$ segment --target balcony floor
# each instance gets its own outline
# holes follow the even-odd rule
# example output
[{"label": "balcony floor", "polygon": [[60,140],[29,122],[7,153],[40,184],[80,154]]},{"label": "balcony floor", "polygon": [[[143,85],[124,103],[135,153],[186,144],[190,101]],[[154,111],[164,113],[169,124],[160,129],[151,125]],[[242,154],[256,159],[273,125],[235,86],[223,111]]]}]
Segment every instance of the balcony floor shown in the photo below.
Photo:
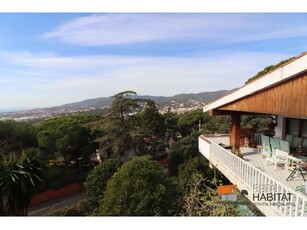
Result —
[{"label": "balcony floor", "polygon": [[[280,167],[278,166],[276,170],[274,164],[269,162],[268,165],[265,165],[265,157],[263,157],[260,153],[259,154],[257,149],[247,147],[243,147],[242,149],[241,147],[241,152],[243,155],[243,159],[248,162],[252,165],[265,173],[281,183],[294,190],[295,190],[297,186],[302,185],[304,185],[304,181],[302,177],[299,173],[296,173],[293,178],[288,181],[286,181],[287,177],[290,175],[291,171],[290,169],[286,169],[285,167]],[[304,175],[306,179],[307,179],[307,175]]]}]

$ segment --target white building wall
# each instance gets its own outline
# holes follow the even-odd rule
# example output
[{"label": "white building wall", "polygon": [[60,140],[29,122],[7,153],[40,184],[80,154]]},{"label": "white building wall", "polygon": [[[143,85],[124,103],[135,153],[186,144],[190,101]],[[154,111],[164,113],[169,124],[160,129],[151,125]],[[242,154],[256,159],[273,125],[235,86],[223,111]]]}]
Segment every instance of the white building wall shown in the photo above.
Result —
[{"label": "white building wall", "polygon": [[281,139],[284,139],[285,137],[285,130],[286,122],[286,118],[281,116],[278,116],[277,119],[277,126],[275,128],[275,136]]}]

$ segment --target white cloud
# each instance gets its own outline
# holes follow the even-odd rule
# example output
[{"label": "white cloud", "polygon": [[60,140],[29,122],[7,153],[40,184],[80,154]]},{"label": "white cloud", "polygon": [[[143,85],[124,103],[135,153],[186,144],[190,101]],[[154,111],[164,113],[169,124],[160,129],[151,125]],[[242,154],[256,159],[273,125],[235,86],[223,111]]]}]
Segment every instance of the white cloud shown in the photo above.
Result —
[{"label": "white cloud", "polygon": [[73,20],[56,28],[52,31],[46,33],[42,36],[47,39],[55,39],[66,43],[90,46],[102,45],[123,44],[171,39],[194,38],[205,38],[209,39],[217,37],[217,34],[212,33],[213,30],[222,31],[228,27],[235,28],[239,27],[246,22],[235,19],[227,20],[227,25],[223,23],[225,15],[207,14],[208,15],[200,14],[103,14],[101,15],[94,15],[82,17]]},{"label": "white cloud", "polygon": [[100,46],[118,44],[126,44],[155,41],[191,39],[197,39],[205,43],[221,44],[246,42],[251,41],[256,41],[303,36],[307,35],[306,23],[303,16],[299,22],[292,23],[291,17],[296,15],[286,14],[282,15],[274,14],[219,14],[207,13],[199,14],[195,13],[167,14],[134,14],[130,13],[122,14],[96,14],[77,18],[59,26],[43,35],[43,38],[57,40],[65,43],[84,46]]},{"label": "white cloud", "polygon": [[[28,54],[26,59],[24,53],[16,53],[7,55],[15,58],[5,60],[5,73],[0,70],[0,89],[7,97],[0,99],[1,107],[8,107],[7,103],[15,100],[16,106],[27,106],[31,104],[37,107],[42,107],[62,104],[75,101],[103,96],[110,96],[124,90],[131,89],[142,95],[146,94],[153,95],[169,96],[181,93],[194,93],[226,89],[230,89],[241,86],[246,80],[264,67],[278,62],[290,56],[288,54],[244,52],[230,54],[220,53],[209,53],[195,57],[160,57],[114,56],[79,56],[63,57],[54,55],[50,56],[43,54]],[[25,100],[28,104],[18,104]],[[0,59],[5,59],[3,52]],[[10,101],[5,99],[10,97]]]},{"label": "white cloud", "polygon": [[[42,35],[45,40],[54,41],[80,46],[103,46],[121,44],[125,46],[117,47],[100,47],[94,52],[102,54],[90,55],[93,49],[63,46],[66,53],[72,52],[80,54],[63,56],[53,52],[38,53],[28,52],[8,52],[0,51],[0,91],[4,97],[0,98],[0,107],[9,107],[10,102],[19,107],[31,105],[37,107],[49,106],[102,96],[110,96],[123,90],[131,89],[142,95],[146,94],[167,96],[182,93],[194,93],[239,87],[249,78],[266,66],[274,64],[293,55],[270,52],[250,52],[241,50],[255,50],[259,47],[263,50],[270,47],[252,44],[239,44],[245,42],[262,41],[284,38],[306,37],[307,31],[307,17],[303,14],[296,18],[291,14],[215,14],[211,13],[201,14],[194,13],[190,14],[115,14],[94,14],[89,16],[79,17],[65,23]],[[171,50],[170,55],[178,56],[154,56]],[[115,53],[124,53],[128,50],[131,55],[115,55]],[[127,46],[134,43],[147,43],[140,46]],[[287,45],[283,50],[294,50],[291,46]],[[113,55],[103,54],[105,48],[108,53],[113,52]],[[145,53],[157,49],[155,54]],[[161,44],[153,43],[158,41],[169,42]],[[186,41],[178,45],[178,41]],[[238,44],[234,46],[228,44]]]}]

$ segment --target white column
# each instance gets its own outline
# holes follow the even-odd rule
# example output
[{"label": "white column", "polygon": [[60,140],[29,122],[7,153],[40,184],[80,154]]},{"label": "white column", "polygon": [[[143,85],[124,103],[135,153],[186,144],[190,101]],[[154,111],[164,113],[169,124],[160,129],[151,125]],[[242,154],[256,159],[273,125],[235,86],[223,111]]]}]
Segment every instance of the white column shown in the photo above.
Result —
[{"label": "white column", "polygon": [[285,138],[285,134],[286,118],[281,116],[277,116],[277,126],[275,128],[275,136],[280,138],[283,139]]}]

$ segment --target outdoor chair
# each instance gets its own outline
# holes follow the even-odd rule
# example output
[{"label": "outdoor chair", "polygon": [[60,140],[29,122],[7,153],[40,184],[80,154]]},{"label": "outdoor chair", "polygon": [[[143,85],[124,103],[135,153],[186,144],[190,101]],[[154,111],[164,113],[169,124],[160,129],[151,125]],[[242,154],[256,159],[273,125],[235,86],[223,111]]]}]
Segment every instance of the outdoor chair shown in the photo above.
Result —
[{"label": "outdoor chair", "polygon": [[289,134],[287,134],[285,138],[285,141],[287,141],[291,147],[293,140],[293,136]]},{"label": "outdoor chair", "polygon": [[271,157],[267,157],[266,160],[265,165],[268,165],[268,162],[274,163],[275,167],[276,170],[278,165],[282,165],[284,167],[288,166],[288,153],[283,151],[279,149],[277,149],[273,152]]},{"label": "outdoor chair", "polygon": [[267,157],[271,157],[272,153],[270,143],[270,137],[263,135],[261,135],[262,147],[262,155],[266,156]]},{"label": "outdoor chair", "polygon": [[275,154],[276,149],[280,149],[280,141],[279,139],[271,138],[271,137],[269,138],[272,152],[272,154]]},{"label": "outdoor chair", "polygon": [[279,139],[280,150],[281,150],[288,153],[289,155],[290,153],[290,145],[288,141],[280,140]]}]

